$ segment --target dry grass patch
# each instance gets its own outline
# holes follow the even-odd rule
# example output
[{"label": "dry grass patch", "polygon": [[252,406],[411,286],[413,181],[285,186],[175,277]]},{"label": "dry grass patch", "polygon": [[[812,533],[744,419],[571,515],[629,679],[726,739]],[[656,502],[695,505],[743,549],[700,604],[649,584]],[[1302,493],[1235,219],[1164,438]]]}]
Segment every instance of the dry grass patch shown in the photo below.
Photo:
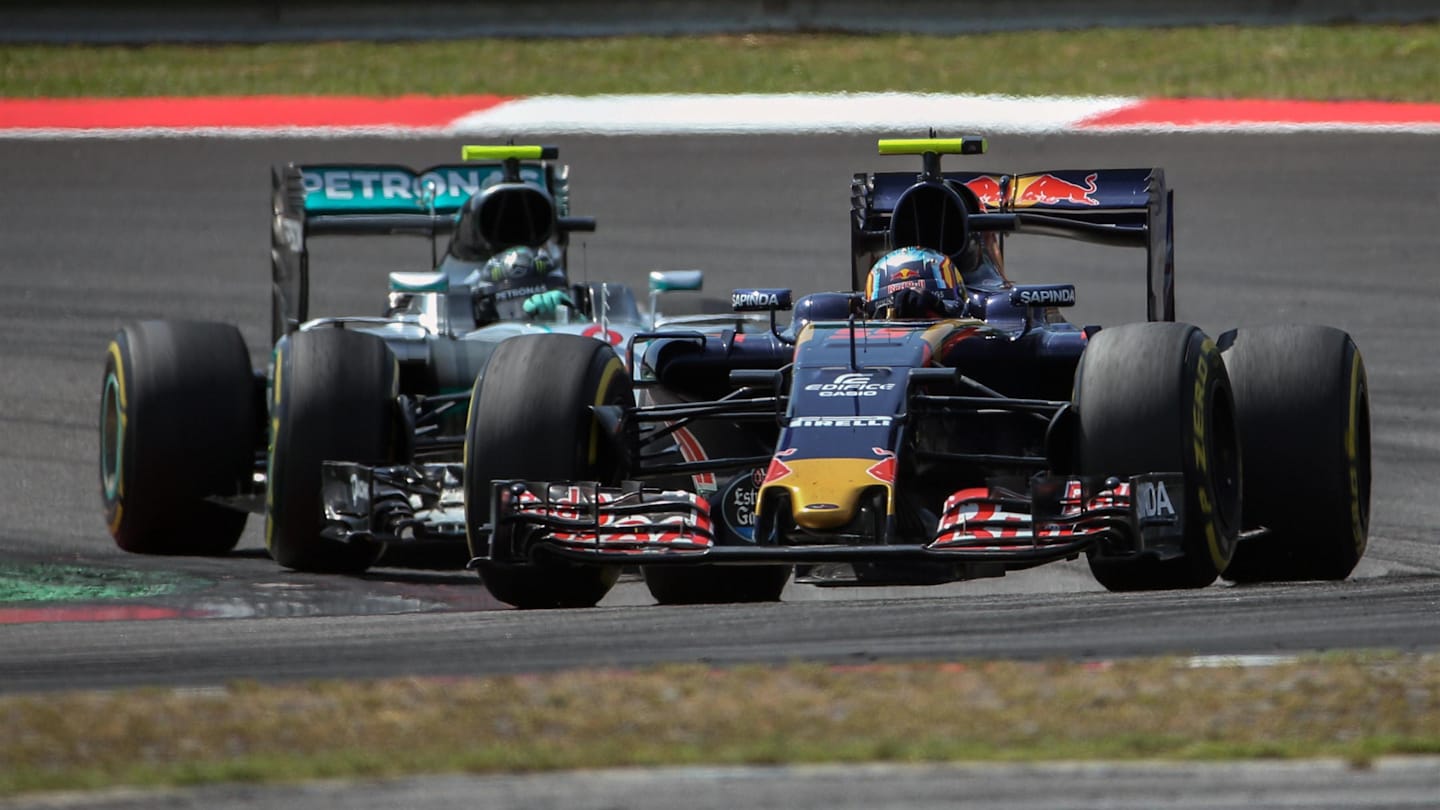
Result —
[{"label": "dry grass patch", "polygon": [[1391,753],[1440,753],[1440,656],[1343,656],[1258,668],[1194,668],[1179,660],[1123,662],[1101,667],[1059,662],[709,668],[700,666],[468,679],[410,679],[277,685],[243,682],[212,690],[138,690],[1,697],[0,792],[126,784],[179,784],[467,771],[482,772],[641,765],[823,762],[1343,756],[1359,761]]}]

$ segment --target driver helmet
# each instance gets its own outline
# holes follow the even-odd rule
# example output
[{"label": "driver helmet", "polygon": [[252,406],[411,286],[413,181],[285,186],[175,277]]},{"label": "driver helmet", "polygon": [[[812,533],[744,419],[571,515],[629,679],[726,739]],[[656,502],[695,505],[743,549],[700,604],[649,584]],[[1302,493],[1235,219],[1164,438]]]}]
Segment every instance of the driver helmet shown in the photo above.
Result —
[{"label": "driver helmet", "polygon": [[481,325],[503,320],[533,320],[533,316],[526,312],[524,305],[532,296],[552,290],[566,290],[567,279],[558,262],[545,252],[526,247],[513,247],[495,254],[478,271],[472,293],[475,321]]},{"label": "driver helmet", "polygon": [[895,318],[916,318],[944,315],[945,302],[964,302],[965,291],[960,271],[952,260],[939,251],[918,247],[904,247],[885,254],[872,267],[867,276],[864,292],[867,313],[872,317]]}]

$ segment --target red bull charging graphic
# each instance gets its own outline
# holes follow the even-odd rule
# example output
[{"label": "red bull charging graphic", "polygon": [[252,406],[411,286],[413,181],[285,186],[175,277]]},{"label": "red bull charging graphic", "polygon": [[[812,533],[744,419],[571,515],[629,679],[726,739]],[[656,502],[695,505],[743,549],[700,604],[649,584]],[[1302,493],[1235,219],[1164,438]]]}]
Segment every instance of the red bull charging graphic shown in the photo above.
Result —
[{"label": "red bull charging graphic", "polygon": [[1090,173],[1085,177],[1082,184],[1073,183],[1051,173],[1029,176],[1016,177],[1016,191],[1013,207],[1020,208],[1038,205],[1054,205],[1064,203],[1078,205],[1097,206],[1101,203],[1092,196],[1099,190],[1096,183],[1097,173]]},{"label": "red bull charging graphic", "polygon": [[1004,191],[999,177],[991,175],[981,175],[966,182],[965,186],[976,195],[985,210],[998,210],[1003,207],[1004,199]]}]

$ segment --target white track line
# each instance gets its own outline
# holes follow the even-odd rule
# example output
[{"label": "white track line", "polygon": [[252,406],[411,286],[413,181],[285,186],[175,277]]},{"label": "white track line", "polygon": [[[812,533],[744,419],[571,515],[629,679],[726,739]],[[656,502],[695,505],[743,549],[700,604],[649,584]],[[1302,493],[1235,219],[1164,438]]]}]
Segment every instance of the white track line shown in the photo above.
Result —
[{"label": "white track line", "polygon": [[860,132],[924,133],[930,127],[949,133],[1038,133],[1063,131],[1088,118],[1128,107],[1138,100],[1127,98],[1041,97],[1024,98],[989,95],[858,93],[854,94],[814,94],[543,96],[516,100],[457,119],[450,127],[457,134],[537,131],[560,134],[637,135],[687,133],[741,134],[746,133],[806,134]]}]

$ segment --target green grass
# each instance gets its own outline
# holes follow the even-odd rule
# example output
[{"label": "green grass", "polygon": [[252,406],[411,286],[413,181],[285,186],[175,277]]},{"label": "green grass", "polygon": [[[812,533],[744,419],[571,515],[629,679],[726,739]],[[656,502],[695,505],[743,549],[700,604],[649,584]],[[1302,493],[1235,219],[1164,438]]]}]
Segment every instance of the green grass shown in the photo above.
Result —
[{"label": "green grass", "polygon": [[208,584],[205,580],[171,572],[150,572],[117,568],[43,563],[19,563],[0,560],[0,603],[25,603],[124,598],[142,598],[166,595],[181,590],[193,590]]},{"label": "green grass", "polygon": [[1440,754],[1440,656],[1346,654],[1262,668],[1193,668],[1178,660],[1127,661],[1101,667],[1062,662],[708,668],[676,665],[638,671],[591,671],[515,677],[327,682],[279,686],[240,682],[218,690],[141,690],[0,697],[0,793],[116,785],[179,785],[218,781],[266,782],[446,772],[486,772],[686,764],[1172,759],[1185,760],[1335,756],[1360,764],[1386,754]]},{"label": "green grass", "polygon": [[951,37],[807,35],[766,35],[664,38],[644,37],[562,40],[479,40],[417,43],[340,43],[207,47],[0,46],[0,96],[35,97],[275,94],[439,95],[489,93],[505,95],[700,92],[881,91],[1290,98],[1342,100],[1440,101],[1440,23],[1397,26],[1133,29],[1005,33]]}]

